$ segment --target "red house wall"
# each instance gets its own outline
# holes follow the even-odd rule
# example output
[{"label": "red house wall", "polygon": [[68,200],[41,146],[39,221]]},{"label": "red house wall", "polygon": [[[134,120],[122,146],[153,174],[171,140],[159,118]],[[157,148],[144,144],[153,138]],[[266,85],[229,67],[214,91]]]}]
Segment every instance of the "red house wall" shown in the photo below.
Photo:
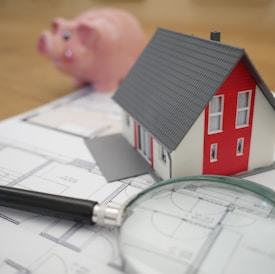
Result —
[{"label": "red house wall", "polygon": [[[245,67],[240,61],[215,95],[223,95],[224,97],[223,122],[222,131],[217,133],[211,134],[208,133],[209,114],[209,105],[205,111],[204,147],[203,166],[203,174],[212,174],[229,175],[248,170],[248,165],[250,146],[252,127],[255,93],[256,84],[255,82]],[[236,129],[236,118],[237,108],[238,92],[252,90],[250,106],[250,113],[248,126]],[[217,161],[213,162],[210,161],[210,146],[215,143],[218,143],[217,157]],[[243,137],[244,137],[244,148],[243,155],[237,156],[236,152],[237,144],[237,139]]]}]

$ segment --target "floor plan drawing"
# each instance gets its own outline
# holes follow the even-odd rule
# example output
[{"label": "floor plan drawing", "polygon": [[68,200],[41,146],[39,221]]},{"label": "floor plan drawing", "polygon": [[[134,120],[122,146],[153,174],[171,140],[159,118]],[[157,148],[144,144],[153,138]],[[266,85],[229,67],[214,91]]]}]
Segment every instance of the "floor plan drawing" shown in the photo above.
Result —
[{"label": "floor plan drawing", "polygon": [[[86,90],[82,90],[75,95],[60,102],[42,108],[33,112],[6,120],[0,123],[0,184],[7,186],[79,198],[95,200],[102,204],[119,206],[132,196],[155,182],[154,178],[147,174],[137,177],[111,183],[107,182],[86,146],[83,138],[91,138],[95,137],[91,132],[95,133],[93,120],[97,122],[105,115],[113,123],[107,126],[111,133],[118,130],[119,120],[118,113],[115,105],[110,105],[110,97],[105,94],[93,94]],[[89,226],[45,216],[8,208],[0,207],[0,240],[1,244],[0,255],[0,273],[96,273],[121,273],[119,256],[116,240],[116,229],[101,228],[97,226]],[[66,107],[69,112],[77,109],[77,113],[85,113],[85,118],[91,128],[85,133],[73,130],[78,126],[64,128],[54,124],[43,124],[48,116],[57,117]],[[6,238],[7,233],[12,236],[12,240]],[[71,120],[70,116],[62,116],[62,118]],[[101,113],[101,118],[94,112]]]},{"label": "floor plan drawing", "polygon": [[35,113],[25,119],[26,122],[32,123],[73,134],[85,137],[93,137],[120,132],[121,128],[120,122],[121,120],[121,108],[113,102],[111,96],[113,94],[105,93],[99,93],[93,92],[88,89],[82,89],[79,93],[73,100],[63,102],[46,111]]},{"label": "floor plan drawing", "polygon": [[[85,144],[85,138],[91,138],[120,132],[120,110],[111,98],[111,94],[94,93],[87,87],[72,94],[34,110],[0,122],[0,185],[98,201],[100,203],[119,207],[136,194],[154,184],[156,180],[152,175],[146,174],[109,183],[102,174],[93,156]],[[4,207],[0,207],[0,274],[46,274],[50,273],[67,274],[88,274],[92,273],[123,274],[117,243],[117,229],[90,226]],[[211,233],[213,237],[220,235],[228,240],[227,255],[231,254],[236,246],[242,244],[243,235],[250,235],[249,227],[257,224],[257,219],[270,213],[259,207],[249,208],[250,201],[232,209],[226,202],[225,196],[215,193],[217,202],[211,202],[206,198],[210,193],[199,193],[184,192],[184,209],[181,198],[176,195],[169,197],[169,205],[177,208],[185,214],[177,219],[171,217],[171,224],[174,230],[162,224],[162,214],[170,208],[161,208],[159,212],[148,211],[148,221],[153,229],[148,241],[152,240],[157,233],[165,237],[173,237],[175,241],[182,240],[183,235],[194,228],[194,219],[196,223],[196,237],[201,240]],[[172,245],[165,252],[173,257],[179,257],[187,262],[195,261],[202,266],[202,256],[211,249],[195,253],[203,245],[194,239],[193,245],[181,250]],[[267,186],[271,187],[275,175],[273,170],[263,175],[252,176],[248,179],[260,182],[263,177]],[[243,228],[230,227],[230,219],[245,215]],[[252,253],[257,253],[257,241],[250,245],[246,244],[244,248]],[[213,213],[206,217],[200,212],[206,206]],[[203,269],[212,269],[212,273],[222,273],[225,268],[215,270],[205,265]],[[227,229],[221,231],[217,225],[221,220]],[[274,260],[274,251],[264,250],[270,253]],[[268,262],[272,262],[268,255],[264,255]],[[223,264],[226,268],[226,258],[222,258]],[[244,230],[242,235],[238,229]],[[164,200],[168,197],[160,197]],[[221,243],[217,241],[217,246]]]},{"label": "floor plan drawing", "polygon": [[[121,232],[130,231],[135,235],[134,242],[132,237],[120,238],[124,251],[130,259],[135,258],[139,273],[145,273],[144,265],[150,269],[150,265],[158,273],[168,273],[169,269],[173,269],[173,273],[193,273],[204,274],[219,273],[228,274],[257,273],[261,272],[273,274],[275,263],[273,255],[275,243],[273,235],[275,219],[274,210],[274,204],[263,201],[262,197],[255,195],[251,195],[239,189],[235,190],[230,186],[204,182],[194,184],[183,187],[177,185],[173,191],[166,193],[164,188],[154,192],[151,198],[138,203],[130,217],[125,222]],[[145,232],[152,236],[145,238]],[[142,222],[135,222],[135,220],[142,220]],[[152,264],[157,260],[158,264]]]},{"label": "floor plan drawing", "polygon": [[[51,154],[51,157],[29,150],[26,146],[23,148],[14,144],[10,145],[2,143],[0,153],[1,184],[13,187],[21,188],[68,196],[95,200],[101,203],[117,205],[118,206],[134,194],[140,191],[155,181],[149,175],[110,184],[104,179],[95,163],[80,159],[67,159],[67,162],[64,157],[59,160]],[[11,209],[1,208],[0,215],[2,222],[1,227],[5,227],[6,223],[13,224],[21,228],[31,232],[55,246],[61,246],[83,256],[91,257],[101,260],[106,263],[114,264],[113,261],[117,256],[116,243],[114,232],[103,228],[86,226],[52,218],[39,216],[39,215]]]}]

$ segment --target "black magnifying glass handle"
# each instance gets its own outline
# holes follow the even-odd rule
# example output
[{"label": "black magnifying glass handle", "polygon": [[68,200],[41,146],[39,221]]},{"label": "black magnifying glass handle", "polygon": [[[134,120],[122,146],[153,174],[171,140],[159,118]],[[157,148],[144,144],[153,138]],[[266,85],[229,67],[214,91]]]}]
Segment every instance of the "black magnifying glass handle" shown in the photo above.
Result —
[{"label": "black magnifying glass handle", "polygon": [[0,206],[12,208],[40,214],[41,215],[49,216],[59,218],[90,225],[97,224],[105,226],[113,226],[117,225],[118,215],[120,211],[119,209],[100,205],[95,201],[75,198],[39,192],[4,186],[0,186]]}]

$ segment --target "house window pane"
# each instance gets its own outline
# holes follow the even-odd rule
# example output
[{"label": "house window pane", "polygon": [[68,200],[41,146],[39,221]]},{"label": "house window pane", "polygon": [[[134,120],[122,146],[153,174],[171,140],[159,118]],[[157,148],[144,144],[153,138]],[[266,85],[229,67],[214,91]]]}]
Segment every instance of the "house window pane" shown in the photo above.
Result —
[{"label": "house window pane", "polygon": [[138,149],[141,150],[142,146],[142,137],[141,128],[139,124],[138,127]]},{"label": "house window pane", "polygon": [[143,152],[145,156],[149,159],[150,159],[150,136],[146,130],[144,130],[144,143]]},{"label": "house window pane", "polygon": [[210,112],[211,114],[216,113],[220,113],[221,111],[221,106],[222,100],[220,96],[218,97],[213,97],[212,101],[211,99],[210,108]]},{"label": "house window pane", "polygon": [[244,147],[244,138],[238,138],[237,142],[236,155],[238,156],[243,155]]},{"label": "house window pane", "polygon": [[221,117],[219,116],[213,116],[211,117],[210,118],[209,131],[212,132],[221,130]]},{"label": "house window pane", "polygon": [[217,132],[222,130],[222,126],[223,110],[223,96],[214,96],[210,102],[209,109],[209,123],[208,132],[211,133]]},{"label": "house window pane", "polygon": [[210,149],[210,162],[214,162],[218,160],[217,158],[218,148],[218,144],[211,144]]},{"label": "house window pane", "polygon": [[137,126],[138,130],[138,135],[137,133],[138,141],[138,149],[146,159],[151,160],[151,137],[149,133],[142,127],[139,125]]},{"label": "house window pane", "polygon": [[241,110],[243,111],[238,111],[237,120],[237,127],[243,126],[248,124],[248,110]]},{"label": "house window pane", "polygon": [[160,154],[160,159],[165,163],[166,163],[167,157],[167,153],[166,149],[162,146],[160,144],[159,156]]},{"label": "house window pane", "polygon": [[238,95],[238,108],[245,108],[249,106],[249,96],[250,92],[240,92]]},{"label": "house window pane", "polygon": [[238,95],[237,113],[236,122],[236,127],[240,127],[247,126],[248,124],[249,119],[250,103],[251,91],[243,91],[245,92],[240,92]]},{"label": "house window pane", "polygon": [[130,126],[130,118],[129,114],[125,114],[125,122],[128,127]]}]

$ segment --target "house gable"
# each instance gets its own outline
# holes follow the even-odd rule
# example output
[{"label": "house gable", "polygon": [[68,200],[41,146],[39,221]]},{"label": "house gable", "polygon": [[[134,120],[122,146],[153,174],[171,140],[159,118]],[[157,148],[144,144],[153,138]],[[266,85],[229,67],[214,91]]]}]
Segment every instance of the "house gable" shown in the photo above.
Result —
[{"label": "house gable", "polygon": [[[229,76],[215,95],[215,98],[222,100],[221,111],[217,114],[220,114],[220,129],[216,131],[217,117],[212,115],[214,114],[209,112],[211,107],[207,106],[205,113],[204,144],[204,157],[203,174],[216,174],[229,175],[242,172],[248,170],[248,161],[250,154],[250,146],[251,134],[253,126],[253,119],[256,84],[254,80],[247,69],[240,60]],[[240,107],[238,101],[239,96],[243,96],[240,98],[247,98],[247,108],[244,102]],[[211,125],[210,121],[211,117],[215,119]],[[241,109],[238,111],[238,106]],[[238,117],[238,112],[241,113]]]}]

